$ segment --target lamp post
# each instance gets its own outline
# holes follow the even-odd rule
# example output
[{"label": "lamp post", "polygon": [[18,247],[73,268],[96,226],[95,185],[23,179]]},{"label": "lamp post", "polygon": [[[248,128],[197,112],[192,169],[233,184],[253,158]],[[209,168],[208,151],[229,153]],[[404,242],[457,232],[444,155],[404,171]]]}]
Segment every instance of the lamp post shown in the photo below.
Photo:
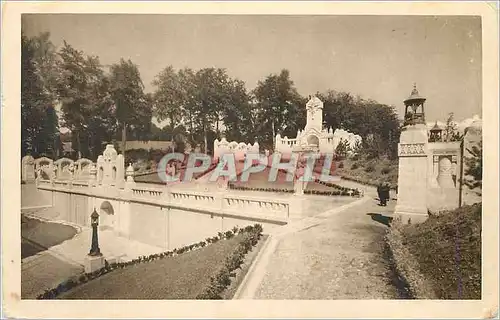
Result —
[{"label": "lamp post", "polygon": [[88,255],[94,257],[98,256],[102,256],[102,254],[99,247],[98,240],[98,231],[97,231],[99,215],[96,211],[95,207],[94,210],[91,215],[92,236],[92,240],[91,247],[90,251]]},{"label": "lamp post", "polygon": [[464,144],[466,133],[467,135],[468,128],[465,128],[464,133],[461,140],[460,147],[460,170],[459,189],[459,208],[463,207],[462,206],[462,201],[463,183],[463,172],[464,168],[463,164],[464,158]]}]

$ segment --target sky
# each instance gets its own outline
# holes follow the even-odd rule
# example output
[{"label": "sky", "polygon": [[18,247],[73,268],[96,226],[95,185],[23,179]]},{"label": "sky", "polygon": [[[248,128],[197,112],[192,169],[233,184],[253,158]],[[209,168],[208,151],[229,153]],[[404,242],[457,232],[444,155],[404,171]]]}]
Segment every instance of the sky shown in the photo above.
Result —
[{"label": "sky", "polygon": [[415,82],[421,95],[427,98],[425,109],[427,121],[445,121],[449,113],[453,112],[457,121],[481,114],[482,102],[481,17],[465,16],[351,16],[221,15],[50,14],[29,14],[22,17],[22,29],[29,37],[50,31],[52,42],[58,47],[65,41],[87,54],[98,55],[103,66],[118,62],[120,58],[131,59],[139,68],[147,93],[155,90],[151,83],[161,70],[170,65],[177,69],[188,67],[195,69],[209,67],[226,68],[229,76],[245,81],[249,91],[268,75],[278,73],[284,68],[288,69],[298,92],[305,96],[327,90],[346,91],[363,98],[394,106],[401,117],[404,111],[403,99],[408,98]]}]

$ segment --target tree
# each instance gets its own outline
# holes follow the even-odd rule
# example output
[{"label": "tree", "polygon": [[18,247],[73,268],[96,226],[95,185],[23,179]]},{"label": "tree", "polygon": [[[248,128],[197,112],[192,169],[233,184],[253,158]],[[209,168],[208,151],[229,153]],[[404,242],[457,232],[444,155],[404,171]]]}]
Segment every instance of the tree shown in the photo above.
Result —
[{"label": "tree", "polygon": [[21,144],[22,155],[31,154],[35,156],[41,154],[55,157],[55,147],[56,137],[58,130],[58,122],[57,115],[54,108],[57,96],[53,87],[54,81],[48,78],[52,79],[56,78],[55,55],[54,47],[49,39],[49,33],[37,37],[29,38],[22,34],[21,39],[22,60],[21,69]]},{"label": "tree", "polygon": [[225,69],[205,68],[196,72],[195,77],[194,95],[195,101],[189,105],[194,106],[195,124],[201,131],[203,138],[204,152],[208,154],[208,133],[213,130],[213,125],[217,126],[221,118],[222,111],[230,101],[231,87],[231,80],[228,76]]},{"label": "tree", "polygon": [[461,140],[461,136],[459,132],[458,131],[458,126],[454,120],[454,114],[450,113],[447,120],[445,128],[443,133],[444,135],[443,140],[446,142],[460,141]]},{"label": "tree", "polygon": [[167,127],[170,132],[169,136],[173,146],[172,151],[173,153],[175,150],[174,144],[177,132],[177,128],[182,125],[183,115],[183,106],[186,101],[185,88],[182,87],[182,82],[181,75],[177,74],[177,73],[172,66],[168,66],[157,75],[153,83],[156,89],[153,95],[153,113],[159,121],[167,120],[168,122]]},{"label": "tree", "polygon": [[397,157],[397,145],[399,141],[400,131],[399,123],[395,109],[390,106],[382,104],[372,100],[364,100],[349,93],[330,90],[324,94],[320,94],[319,97],[324,103],[324,120],[326,127],[332,127],[333,131],[340,128],[361,136],[363,140],[361,151],[370,157],[377,157],[386,155],[393,159]]},{"label": "tree", "polygon": [[344,139],[341,139],[338,144],[335,150],[335,154],[338,158],[339,160],[341,159],[345,159],[345,158],[350,150],[350,147],[348,141]]},{"label": "tree", "polygon": [[471,189],[482,188],[482,164],[483,160],[482,147],[482,140],[477,145],[473,145],[471,148],[467,148],[467,150],[471,155],[471,157],[467,157],[465,160],[466,167],[465,174],[472,177],[463,182]]},{"label": "tree", "polygon": [[109,81],[105,76],[97,56],[87,56],[81,51],[77,50],[65,42],[59,53],[61,58],[59,62],[60,76],[57,85],[57,89],[60,99],[64,125],[71,129],[79,159],[83,154],[94,159],[96,154],[102,147],[102,141],[109,141],[116,126],[116,121],[113,115],[113,104],[109,92]]},{"label": "tree", "polygon": [[274,140],[278,130],[284,135],[294,135],[297,131],[305,125],[305,99],[299,95],[290,76],[289,71],[284,69],[279,75],[273,74],[269,75],[264,81],[259,81],[257,86],[253,92],[256,104],[256,124],[255,131],[263,140],[263,144],[269,146],[274,144]]},{"label": "tree", "polygon": [[114,114],[122,133],[121,142],[122,153],[126,151],[127,130],[133,131],[137,134],[141,132],[149,132],[149,127],[151,122],[152,110],[150,103],[153,98],[147,96],[144,92],[144,86],[137,66],[130,60],[121,59],[119,63],[111,65],[109,78],[110,84],[110,94],[114,104]]},{"label": "tree", "polygon": [[[256,137],[253,130],[253,124],[251,111],[250,96],[245,87],[245,83],[243,81],[235,79],[230,81],[228,91],[229,91],[227,104],[223,105],[221,112],[221,119],[225,127],[226,139],[237,141],[243,141],[252,142]],[[216,133],[219,134],[217,127]]]}]

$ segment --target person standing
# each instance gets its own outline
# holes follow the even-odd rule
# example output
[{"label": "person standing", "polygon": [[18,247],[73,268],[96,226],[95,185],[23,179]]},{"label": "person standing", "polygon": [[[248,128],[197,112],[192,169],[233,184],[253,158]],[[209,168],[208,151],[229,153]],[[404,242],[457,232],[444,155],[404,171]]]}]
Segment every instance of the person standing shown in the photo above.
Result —
[{"label": "person standing", "polygon": [[379,184],[377,187],[377,191],[379,203],[380,207],[381,206],[383,205],[383,195],[382,188],[383,190],[383,185],[384,184],[380,183]]}]

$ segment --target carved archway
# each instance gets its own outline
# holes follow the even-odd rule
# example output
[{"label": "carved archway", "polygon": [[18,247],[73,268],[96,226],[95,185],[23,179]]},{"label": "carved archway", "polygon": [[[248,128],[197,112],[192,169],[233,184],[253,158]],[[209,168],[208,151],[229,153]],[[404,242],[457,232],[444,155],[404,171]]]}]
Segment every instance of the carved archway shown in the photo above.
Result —
[{"label": "carved archway", "polygon": [[319,146],[319,139],[316,135],[312,134],[307,137],[307,141],[308,145]]},{"label": "carved archway", "polygon": [[104,201],[101,203],[100,210],[100,214],[99,212],[100,220],[99,224],[101,230],[112,229],[116,228],[115,227],[115,213],[114,209],[112,205],[109,201]]}]

